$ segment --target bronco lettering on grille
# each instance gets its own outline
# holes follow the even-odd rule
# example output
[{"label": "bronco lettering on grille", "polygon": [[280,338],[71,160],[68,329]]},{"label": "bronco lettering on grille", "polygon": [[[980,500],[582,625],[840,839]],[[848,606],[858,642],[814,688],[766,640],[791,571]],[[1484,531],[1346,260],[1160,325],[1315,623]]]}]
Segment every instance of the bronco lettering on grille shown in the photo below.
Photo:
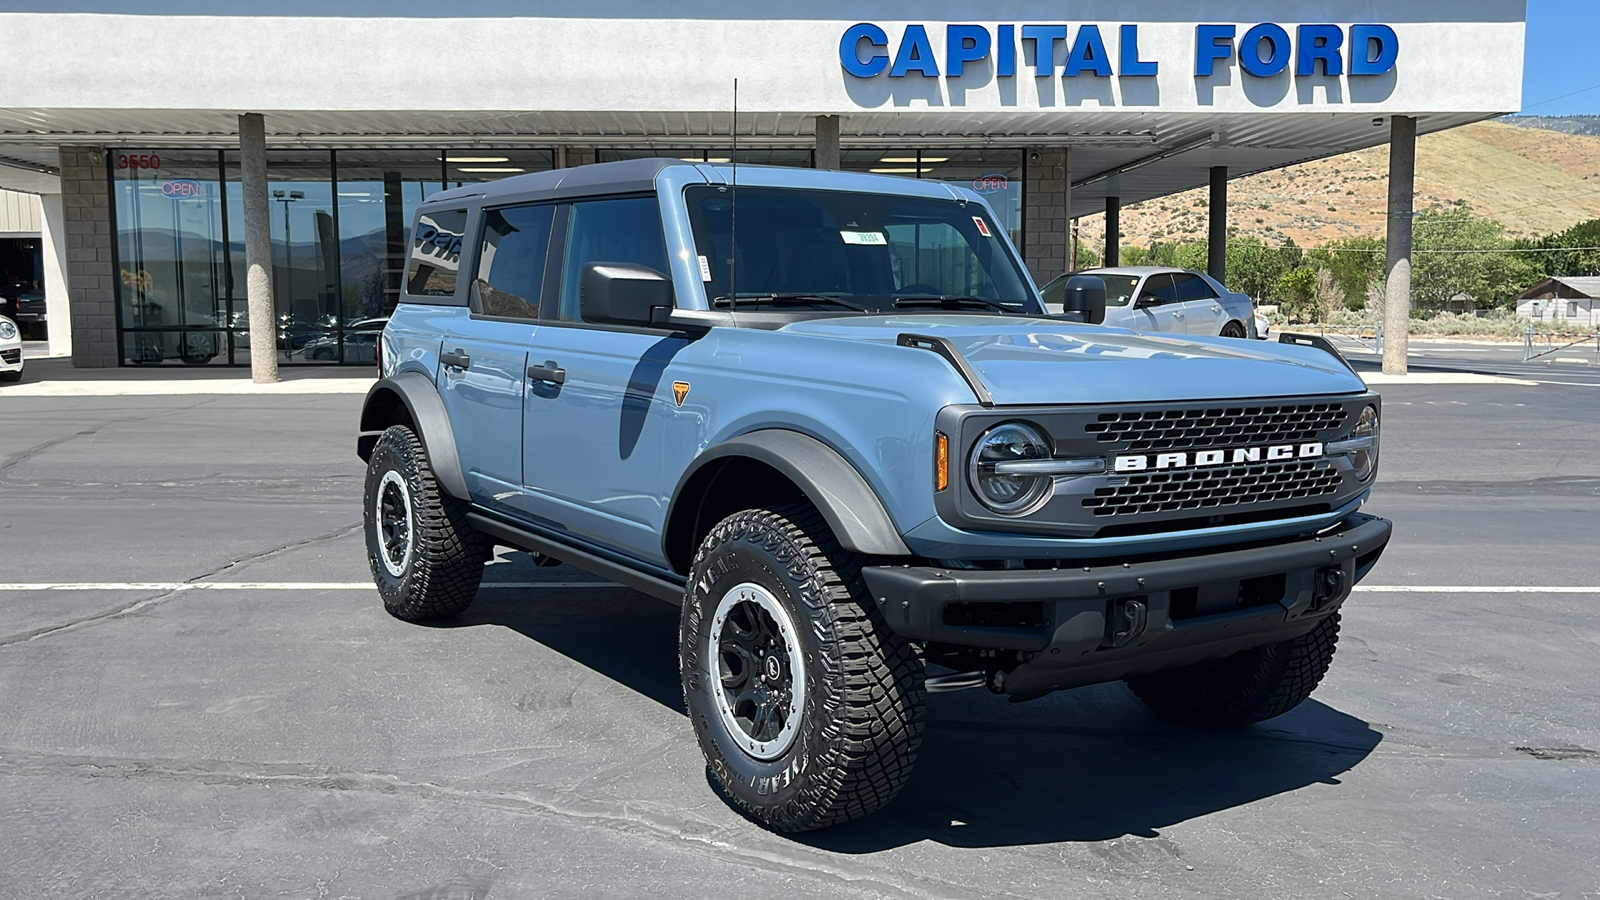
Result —
[{"label": "bronco lettering on grille", "polygon": [[1123,455],[1115,457],[1113,468],[1115,472],[1130,472],[1212,466],[1252,462],[1318,458],[1324,455],[1324,445],[1320,442],[1205,451]]}]

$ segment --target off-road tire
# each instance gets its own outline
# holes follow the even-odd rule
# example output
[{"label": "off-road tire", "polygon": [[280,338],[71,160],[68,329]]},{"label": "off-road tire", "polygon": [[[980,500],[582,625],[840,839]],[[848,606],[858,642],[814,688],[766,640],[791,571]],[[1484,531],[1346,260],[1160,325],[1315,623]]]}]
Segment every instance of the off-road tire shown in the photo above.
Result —
[{"label": "off-road tire", "polygon": [[[889,630],[860,578],[861,559],[841,548],[821,516],[808,504],[742,511],[723,520],[701,542],[691,571],[681,618],[680,663],[686,709],[708,764],[708,779],[732,806],[766,828],[799,833],[864,817],[888,803],[907,781],[920,746],[923,724],[925,666],[913,644]],[[781,756],[764,761],[737,744],[713,692],[720,692],[718,636],[711,633],[718,604],[738,585],[753,583],[766,590],[792,621],[804,661],[789,676],[805,679],[797,729]]]},{"label": "off-road tire", "polygon": [[1285,714],[1310,696],[1327,671],[1335,651],[1340,617],[1336,612],[1319,622],[1311,631],[1299,637],[1237,653],[1214,663],[1125,679],[1137,697],[1163,717],[1194,726],[1212,728],[1241,727]]},{"label": "off-road tire", "polygon": [[1237,322],[1230,321],[1223,326],[1219,336],[1223,337],[1244,339],[1247,336],[1245,327]]},{"label": "off-road tire", "polygon": [[[467,503],[442,493],[433,473],[422,443],[409,428],[397,425],[389,427],[378,439],[370,457],[365,485],[363,517],[369,566],[387,611],[404,621],[422,621],[452,616],[465,610],[474,600],[492,544],[466,522]],[[390,483],[386,489],[403,497],[409,506],[408,549],[397,575],[386,561],[380,522],[379,500],[390,472],[404,485],[403,492]]]}]

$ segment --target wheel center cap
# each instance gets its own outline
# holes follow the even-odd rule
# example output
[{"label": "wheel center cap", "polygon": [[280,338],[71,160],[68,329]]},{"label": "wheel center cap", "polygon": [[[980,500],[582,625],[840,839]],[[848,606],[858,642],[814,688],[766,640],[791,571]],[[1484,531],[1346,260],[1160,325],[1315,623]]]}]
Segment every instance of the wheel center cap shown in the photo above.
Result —
[{"label": "wheel center cap", "polygon": [[770,682],[777,682],[781,676],[781,671],[780,664],[777,658],[773,656],[768,656],[765,660],[764,667],[766,679]]}]

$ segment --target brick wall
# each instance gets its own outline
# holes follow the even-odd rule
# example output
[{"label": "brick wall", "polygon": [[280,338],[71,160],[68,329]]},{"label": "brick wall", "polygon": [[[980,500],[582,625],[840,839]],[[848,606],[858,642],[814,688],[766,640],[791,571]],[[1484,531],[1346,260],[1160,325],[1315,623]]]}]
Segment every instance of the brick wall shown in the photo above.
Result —
[{"label": "brick wall", "polygon": [[[1066,271],[1068,267],[1066,246],[1067,242],[1068,216],[1066,201],[1070,175],[1066,150],[1059,148],[1039,148],[1029,154],[1024,192],[1025,216],[1025,262],[1036,282],[1041,285]],[[1031,155],[1036,152],[1039,158],[1036,162]]]},{"label": "brick wall", "polygon": [[68,277],[73,364],[77,367],[115,367],[120,359],[115,309],[115,272],[113,263],[110,201],[106,178],[105,149],[96,147],[61,147],[59,152],[65,249]]}]

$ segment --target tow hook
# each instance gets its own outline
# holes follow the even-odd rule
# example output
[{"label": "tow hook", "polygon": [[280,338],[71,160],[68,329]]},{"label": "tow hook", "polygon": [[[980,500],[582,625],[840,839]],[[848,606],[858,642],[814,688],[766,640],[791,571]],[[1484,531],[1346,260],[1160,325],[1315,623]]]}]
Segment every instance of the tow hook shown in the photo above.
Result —
[{"label": "tow hook", "polygon": [[1343,567],[1326,567],[1317,570],[1315,579],[1311,610],[1316,611],[1322,610],[1332,601],[1346,593],[1346,574]]},{"label": "tow hook", "polygon": [[1148,611],[1145,597],[1126,597],[1116,599],[1111,601],[1107,619],[1106,634],[1100,647],[1113,649],[1124,647],[1140,636],[1145,631],[1148,621]]}]

